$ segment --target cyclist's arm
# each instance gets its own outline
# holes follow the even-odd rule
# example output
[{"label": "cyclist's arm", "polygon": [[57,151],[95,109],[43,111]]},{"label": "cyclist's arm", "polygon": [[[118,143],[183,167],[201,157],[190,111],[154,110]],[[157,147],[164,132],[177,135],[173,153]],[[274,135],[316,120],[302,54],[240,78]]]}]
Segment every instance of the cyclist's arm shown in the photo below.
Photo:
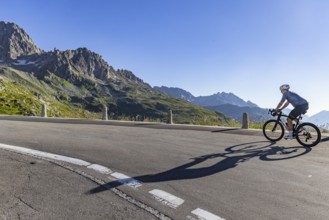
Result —
[{"label": "cyclist's arm", "polygon": [[286,108],[290,103],[287,101],[284,103],[285,102],[280,102],[277,107],[276,110],[276,111],[280,111]]},{"label": "cyclist's arm", "polygon": [[275,110],[277,111],[275,112],[279,112],[283,109],[286,108],[289,104],[288,100],[287,99],[287,94],[289,93],[285,92],[284,92],[280,101],[277,106]]},{"label": "cyclist's arm", "polygon": [[279,103],[276,108],[275,111],[278,112],[280,111],[280,108],[283,104],[283,102],[279,102]]}]

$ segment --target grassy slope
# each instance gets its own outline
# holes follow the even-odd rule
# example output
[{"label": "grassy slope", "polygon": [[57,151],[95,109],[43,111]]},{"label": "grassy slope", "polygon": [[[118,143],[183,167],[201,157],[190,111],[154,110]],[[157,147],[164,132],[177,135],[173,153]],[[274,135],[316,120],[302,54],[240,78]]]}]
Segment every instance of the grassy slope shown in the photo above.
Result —
[{"label": "grassy slope", "polygon": [[231,118],[220,113],[215,112],[193,104],[189,102],[178,99],[168,95],[149,88],[138,86],[140,87],[132,87],[127,91],[127,95],[125,105],[130,102],[130,105],[125,107],[135,111],[135,115],[139,115],[144,119],[143,113],[148,112],[148,115],[153,115],[153,117],[158,118],[166,119],[168,113],[171,109],[173,113],[173,119],[175,123],[184,124],[216,125],[221,125],[240,126],[238,123],[234,122]]},{"label": "grassy slope", "polygon": [[[167,117],[168,110],[172,110],[174,117],[173,117],[175,123],[212,125],[219,125],[240,126],[226,116],[175,98],[143,86],[129,85],[125,85],[127,90],[123,92],[123,87],[119,86],[117,89],[121,94],[119,98],[104,96],[96,97],[91,94],[89,89],[83,86],[78,87],[63,79],[49,72],[43,80],[39,80],[31,74],[16,70],[8,67],[0,66],[0,114],[19,115],[40,115],[43,102],[47,105],[47,114],[51,117],[88,118],[101,118],[101,114],[100,109],[93,109],[92,107],[101,105],[103,103],[110,103],[109,108],[110,115],[120,115],[119,119],[133,120],[164,121]],[[92,110],[87,111],[89,105]],[[100,90],[95,93],[99,95]]]},{"label": "grassy slope", "polygon": [[[60,102],[55,98],[56,94],[56,86],[49,85],[43,81],[41,81],[32,76],[23,72],[4,67],[0,67],[0,114],[17,115],[22,115],[39,116],[41,113],[42,104],[47,104],[47,116],[77,118],[100,118],[100,113],[92,113],[69,104],[70,103]],[[68,82],[62,82],[60,83],[56,83],[57,86],[61,85],[66,88],[70,87]]]}]

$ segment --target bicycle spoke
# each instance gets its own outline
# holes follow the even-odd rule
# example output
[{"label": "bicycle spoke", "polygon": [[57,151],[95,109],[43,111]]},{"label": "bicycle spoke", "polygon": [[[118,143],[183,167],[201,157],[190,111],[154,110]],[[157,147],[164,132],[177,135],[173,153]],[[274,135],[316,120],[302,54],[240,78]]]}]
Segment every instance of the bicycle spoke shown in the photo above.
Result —
[{"label": "bicycle spoke", "polygon": [[297,129],[297,141],[304,146],[310,146],[308,147],[314,146],[319,143],[319,142],[321,138],[321,134],[319,130],[314,124],[308,123],[302,123]]}]

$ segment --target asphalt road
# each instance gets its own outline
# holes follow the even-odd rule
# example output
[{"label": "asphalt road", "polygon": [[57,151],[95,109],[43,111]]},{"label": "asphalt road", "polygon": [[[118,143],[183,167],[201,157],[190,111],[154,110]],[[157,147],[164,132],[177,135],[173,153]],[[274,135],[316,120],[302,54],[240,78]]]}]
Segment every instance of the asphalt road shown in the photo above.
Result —
[{"label": "asphalt road", "polygon": [[[24,173],[37,177],[31,194],[28,189],[18,192],[13,189],[0,191],[7,199],[0,199],[0,217],[10,210],[11,215],[22,213],[28,217],[28,211],[22,212],[18,209],[10,208],[16,206],[3,206],[8,201],[17,202],[19,198],[31,207],[37,207],[38,213],[27,219],[42,219],[49,208],[55,206],[57,211],[66,210],[60,219],[71,219],[75,212],[78,219],[129,219],[133,219],[132,214],[136,213],[135,219],[155,219],[154,212],[160,213],[159,218],[184,219],[263,219],[329,219],[329,191],[328,187],[329,177],[328,167],[329,161],[329,144],[326,137],[317,147],[307,148],[299,146],[296,140],[282,141],[275,143],[268,142],[259,131],[211,127],[158,125],[158,124],[99,122],[95,124],[78,121],[62,121],[62,123],[27,121],[13,121],[2,117],[0,129],[0,143],[8,144],[76,158],[107,167],[111,170],[111,174],[99,174],[83,167],[69,165],[72,169],[42,160],[37,159],[37,164],[42,164],[41,172],[26,156],[0,150],[2,167],[14,172],[1,171],[0,187],[19,181],[23,186],[27,178]],[[79,173],[82,171],[103,181],[97,184]],[[49,197],[58,198],[54,200],[45,199],[45,185],[51,183]],[[10,166],[10,157],[17,157],[26,162]],[[124,199],[115,193],[116,188],[131,199]],[[40,173],[48,173],[47,177],[55,180],[42,180]],[[136,201],[147,207],[133,205]],[[85,217],[80,210],[88,210]],[[56,219],[56,211],[52,211],[53,219]],[[123,182],[120,175],[128,176]],[[79,198],[83,208],[79,209]],[[107,201],[106,205],[101,206],[102,201]],[[36,170],[31,173],[25,170]],[[148,209],[153,209],[153,214]],[[21,175],[15,175],[16,171]],[[79,185],[79,191],[75,186]],[[38,190],[44,192],[39,194]],[[88,203],[89,198],[92,202]]]}]

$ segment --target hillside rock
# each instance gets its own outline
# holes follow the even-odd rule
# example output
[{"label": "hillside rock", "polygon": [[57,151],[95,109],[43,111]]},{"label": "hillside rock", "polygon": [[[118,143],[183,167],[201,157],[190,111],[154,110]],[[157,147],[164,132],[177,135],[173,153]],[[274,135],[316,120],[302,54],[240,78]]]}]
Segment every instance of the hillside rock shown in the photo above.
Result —
[{"label": "hillside rock", "polygon": [[17,26],[16,24],[12,23],[6,23],[2,21],[0,21],[0,60],[4,61],[12,59],[15,59],[20,56],[35,54],[41,54],[42,52],[34,43],[27,33],[22,29]]},{"label": "hillside rock", "polygon": [[105,80],[111,77],[114,77],[115,73],[114,69],[107,64],[101,57],[100,55],[96,54],[85,48],[79,48],[76,50],[67,50],[63,52],[58,51],[51,52],[46,55],[50,58],[49,59],[45,59],[43,64],[42,70],[47,70],[54,73],[60,77],[65,78],[70,78],[72,75],[78,78],[82,75],[86,77],[99,79],[101,80]]}]

